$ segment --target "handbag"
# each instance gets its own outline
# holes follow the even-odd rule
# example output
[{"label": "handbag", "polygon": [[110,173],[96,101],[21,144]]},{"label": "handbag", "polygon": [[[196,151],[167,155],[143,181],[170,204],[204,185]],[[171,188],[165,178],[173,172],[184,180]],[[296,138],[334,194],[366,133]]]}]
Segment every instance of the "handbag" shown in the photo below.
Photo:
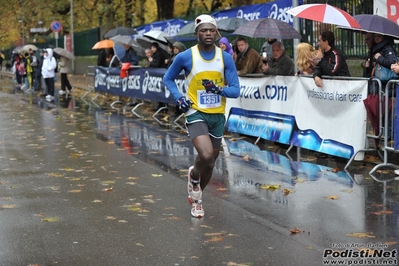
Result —
[{"label": "handbag", "polygon": [[399,75],[398,75],[393,71],[389,68],[387,68],[377,63],[373,70],[372,76],[374,76],[384,82],[384,81],[388,81],[392,79],[399,79]]},{"label": "handbag", "polygon": [[375,77],[381,80],[382,81],[388,81],[392,79],[399,79],[399,76],[389,68],[384,67],[379,64],[377,64],[375,68]]}]

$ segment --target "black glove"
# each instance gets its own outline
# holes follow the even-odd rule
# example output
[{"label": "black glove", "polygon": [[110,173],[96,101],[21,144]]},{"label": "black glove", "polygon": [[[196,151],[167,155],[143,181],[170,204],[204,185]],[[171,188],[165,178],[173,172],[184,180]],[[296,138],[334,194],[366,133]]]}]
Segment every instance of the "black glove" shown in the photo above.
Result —
[{"label": "black glove", "polygon": [[206,79],[202,79],[202,85],[204,86],[207,93],[220,94],[222,91],[221,87],[216,86],[213,81]]},{"label": "black glove", "polygon": [[193,103],[189,100],[188,100],[183,96],[181,97],[177,100],[177,104],[178,104],[180,110],[184,113],[186,113],[190,108],[192,104]]}]

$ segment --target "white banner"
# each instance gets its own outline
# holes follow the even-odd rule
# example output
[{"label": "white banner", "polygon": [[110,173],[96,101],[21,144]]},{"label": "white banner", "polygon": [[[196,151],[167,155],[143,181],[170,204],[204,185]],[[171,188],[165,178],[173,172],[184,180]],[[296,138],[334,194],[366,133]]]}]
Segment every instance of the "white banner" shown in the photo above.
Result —
[{"label": "white banner", "polygon": [[[229,131],[261,138],[286,144],[290,144],[304,148],[349,159],[355,153],[365,147],[366,131],[366,122],[367,116],[363,101],[367,96],[367,80],[336,80],[323,79],[323,89],[315,86],[313,79],[306,77],[294,77],[274,76],[256,78],[240,77],[241,95],[239,99],[228,99],[226,109],[227,122],[226,126]],[[356,159],[363,160],[363,154],[359,154]]]},{"label": "white banner", "polygon": [[374,0],[374,10],[373,14],[377,14],[378,15],[389,19],[397,23],[399,23],[399,2],[396,0]]}]

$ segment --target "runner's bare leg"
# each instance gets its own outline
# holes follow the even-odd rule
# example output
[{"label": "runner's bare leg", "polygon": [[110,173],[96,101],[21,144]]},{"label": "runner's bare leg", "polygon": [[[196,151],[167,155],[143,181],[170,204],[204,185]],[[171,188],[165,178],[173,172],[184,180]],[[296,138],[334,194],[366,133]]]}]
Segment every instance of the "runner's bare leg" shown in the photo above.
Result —
[{"label": "runner's bare leg", "polygon": [[213,148],[213,145],[209,135],[200,135],[193,140],[194,147],[197,149],[198,154],[195,160],[193,175],[194,179],[198,177],[200,172],[201,180],[200,186],[202,190],[206,187],[210,180],[212,176],[214,165],[215,167],[215,162],[220,152],[220,148]]}]

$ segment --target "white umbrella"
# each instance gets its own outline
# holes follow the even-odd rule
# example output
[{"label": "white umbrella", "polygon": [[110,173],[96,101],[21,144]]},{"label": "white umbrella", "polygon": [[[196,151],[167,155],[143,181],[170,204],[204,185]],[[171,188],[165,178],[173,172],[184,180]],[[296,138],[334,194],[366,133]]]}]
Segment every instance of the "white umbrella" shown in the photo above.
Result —
[{"label": "white umbrella", "polygon": [[75,57],[72,53],[65,49],[58,47],[54,48],[53,51],[59,55],[67,58],[73,60],[75,59]]},{"label": "white umbrella", "polygon": [[27,44],[25,45],[24,45],[22,49],[25,51],[29,51],[31,48],[33,51],[37,51],[38,49],[38,47],[32,44]]},{"label": "white umbrella", "polygon": [[145,33],[144,32],[144,36],[154,40],[154,41],[161,42],[166,44],[167,43],[167,39],[165,38],[170,37],[170,36],[164,32],[159,30],[152,30]]}]

